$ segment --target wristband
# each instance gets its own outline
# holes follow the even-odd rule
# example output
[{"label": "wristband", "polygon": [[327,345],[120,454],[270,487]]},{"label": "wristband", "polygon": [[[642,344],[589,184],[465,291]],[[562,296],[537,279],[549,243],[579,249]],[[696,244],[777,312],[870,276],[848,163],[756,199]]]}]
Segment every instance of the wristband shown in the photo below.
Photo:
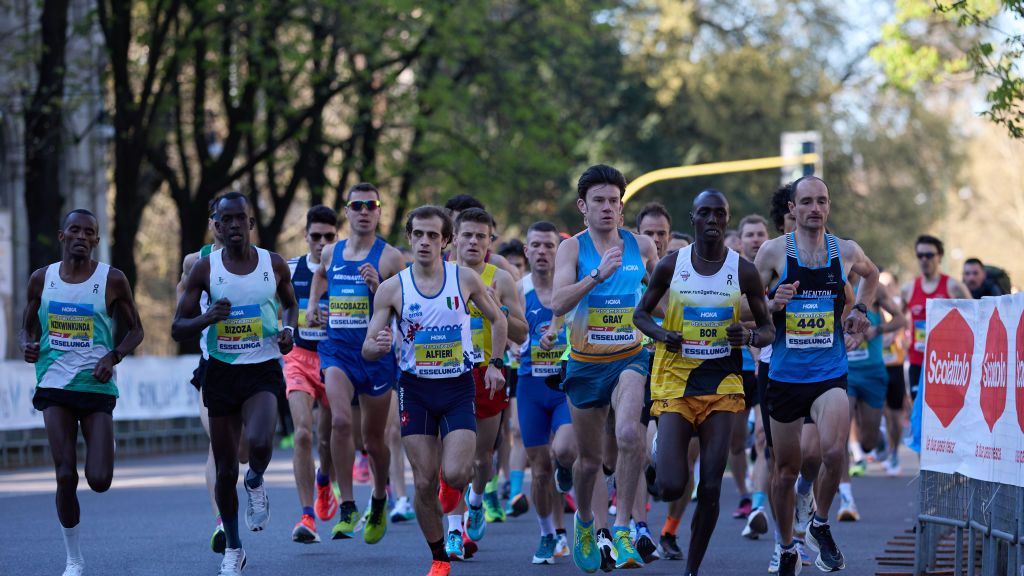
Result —
[{"label": "wristband", "polygon": [[294,328],[291,326],[284,326],[281,331],[288,331],[290,335],[294,338]]},{"label": "wristband", "polygon": [[115,364],[119,364],[123,359],[124,355],[115,348],[115,349],[111,350],[111,354],[113,354],[115,359]]}]

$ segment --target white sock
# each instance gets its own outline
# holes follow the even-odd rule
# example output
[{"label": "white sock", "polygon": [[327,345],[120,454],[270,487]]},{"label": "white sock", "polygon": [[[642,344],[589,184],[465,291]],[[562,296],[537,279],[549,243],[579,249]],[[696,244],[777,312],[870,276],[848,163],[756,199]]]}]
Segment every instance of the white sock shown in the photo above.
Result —
[{"label": "white sock", "polygon": [[853,501],[852,487],[850,482],[840,482],[839,487],[839,492],[845,499],[849,501]]},{"label": "white sock", "polygon": [[850,441],[848,444],[849,449],[852,454],[852,458],[854,462],[859,462],[865,458],[865,453],[861,447],[860,442],[854,441]]},{"label": "white sock", "polygon": [[455,514],[453,515],[449,515],[448,518],[449,532],[453,531],[457,531],[462,532],[462,514]]},{"label": "white sock", "polygon": [[84,563],[81,553],[79,541],[79,524],[71,528],[62,527],[63,535],[65,543],[68,563]]},{"label": "white sock", "polygon": [[403,505],[407,505],[408,503],[408,497],[399,497],[396,502],[396,506]]},{"label": "white sock", "polygon": [[471,484],[469,492],[468,501],[469,505],[475,508],[481,506],[482,502],[483,494],[476,492],[474,487]]},{"label": "white sock", "polygon": [[555,533],[553,518],[553,516],[550,512],[548,515],[542,517],[538,515],[538,524],[539,522],[541,536],[550,535]]}]

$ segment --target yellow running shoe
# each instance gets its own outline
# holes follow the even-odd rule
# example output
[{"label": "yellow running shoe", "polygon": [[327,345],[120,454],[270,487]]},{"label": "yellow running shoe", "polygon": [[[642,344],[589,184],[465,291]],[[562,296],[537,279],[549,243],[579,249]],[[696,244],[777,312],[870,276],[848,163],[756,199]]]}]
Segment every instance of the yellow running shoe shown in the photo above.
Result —
[{"label": "yellow running shoe", "polygon": [[371,500],[363,519],[363,527],[364,541],[368,544],[376,544],[383,538],[387,530],[387,497],[378,500],[371,497]]},{"label": "yellow running shoe", "polygon": [[339,520],[332,529],[332,539],[345,539],[352,538],[359,522],[359,512],[354,502],[350,501],[344,501],[339,507]]}]

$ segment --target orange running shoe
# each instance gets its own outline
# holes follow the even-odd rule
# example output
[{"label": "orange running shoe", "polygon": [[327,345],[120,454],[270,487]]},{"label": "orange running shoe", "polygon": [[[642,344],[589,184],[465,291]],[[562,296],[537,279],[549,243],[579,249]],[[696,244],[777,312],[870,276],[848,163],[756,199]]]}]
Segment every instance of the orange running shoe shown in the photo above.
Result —
[{"label": "orange running shoe", "polygon": [[328,521],[333,518],[338,508],[338,503],[330,483],[325,486],[317,485],[317,490],[314,508],[318,518],[323,521]]},{"label": "orange running shoe", "polygon": [[316,530],[316,524],[314,518],[308,515],[303,515],[300,520],[293,529],[292,538],[294,542],[308,544],[321,542]]},{"label": "orange running shoe", "polygon": [[435,561],[434,560],[430,570],[426,576],[449,576],[451,569],[450,562]]},{"label": "orange running shoe", "polygon": [[443,513],[447,515],[451,514],[456,508],[462,500],[462,492],[450,487],[444,480],[443,473],[439,473],[439,481],[440,485],[439,494],[439,498]]}]

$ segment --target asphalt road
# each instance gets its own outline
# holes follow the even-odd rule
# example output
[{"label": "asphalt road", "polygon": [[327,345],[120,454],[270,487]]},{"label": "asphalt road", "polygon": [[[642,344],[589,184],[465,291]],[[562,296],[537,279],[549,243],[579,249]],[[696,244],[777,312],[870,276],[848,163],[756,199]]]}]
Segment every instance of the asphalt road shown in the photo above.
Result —
[{"label": "asphalt road", "polygon": [[[220,558],[207,547],[213,522],[201,472],[205,453],[118,461],[113,488],[103,495],[88,491],[83,475],[79,489],[83,520],[81,542],[88,575],[167,576],[217,574]],[[278,451],[267,475],[272,517],[267,531],[242,534],[249,562],[245,574],[270,575],[371,574],[385,576],[411,576],[427,573],[430,555],[415,522],[391,525],[384,540],[373,547],[358,539],[307,545],[292,543],[289,535],[300,513],[291,471],[291,452]],[[0,576],[59,575],[63,572],[65,552],[53,502],[54,479],[51,469],[0,471]],[[855,480],[854,489],[863,520],[856,523],[833,524],[833,532],[847,559],[848,575],[875,575],[875,557],[882,552],[886,541],[912,525],[916,485],[910,472],[896,479],[874,473]],[[453,574],[478,575],[521,574],[580,575],[570,558],[559,559],[555,566],[534,566],[529,563],[538,540],[537,521],[532,513],[489,527],[476,558],[453,566]],[[723,483],[722,513],[701,573],[723,575],[765,574],[772,547],[771,538],[752,542],[739,536],[743,523],[730,517],[738,499],[734,483],[727,477]],[[685,566],[682,562],[661,560],[642,568],[642,574],[681,574]],[[653,531],[660,529],[664,519],[664,504],[655,504],[649,521]],[[680,528],[680,545],[685,550],[691,506]],[[357,500],[362,508],[368,497],[367,486],[357,486]],[[330,524],[319,523],[321,538],[329,538]],[[814,567],[805,567],[806,574],[817,573]],[[240,501],[244,504],[245,492],[239,488]],[[571,528],[571,515],[565,521]]]}]

